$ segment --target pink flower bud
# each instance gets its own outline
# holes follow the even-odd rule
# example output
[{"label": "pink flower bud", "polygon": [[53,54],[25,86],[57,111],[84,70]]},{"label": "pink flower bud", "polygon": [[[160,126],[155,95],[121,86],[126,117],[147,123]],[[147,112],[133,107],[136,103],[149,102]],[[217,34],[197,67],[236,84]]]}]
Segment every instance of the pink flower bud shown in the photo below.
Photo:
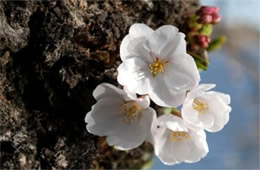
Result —
[{"label": "pink flower bud", "polygon": [[207,24],[212,22],[213,20],[212,16],[210,15],[203,15],[199,18],[198,22],[202,24]]},{"label": "pink flower bud", "polygon": [[195,38],[198,43],[201,43],[206,41],[206,36],[204,35],[196,35],[196,37]]},{"label": "pink flower bud", "polygon": [[212,15],[212,24],[216,24],[220,22],[221,20],[221,16],[219,14],[216,14]]},{"label": "pink flower bud", "polygon": [[208,47],[208,43],[206,42],[204,42],[200,45],[204,48],[207,48]]},{"label": "pink flower bud", "polygon": [[199,11],[199,14],[205,15],[204,14],[208,15],[217,14],[219,10],[219,8],[217,7],[207,6],[203,6],[199,9],[198,13]]},{"label": "pink flower bud", "polygon": [[196,35],[195,37],[195,41],[196,41],[198,45],[204,48],[207,48],[210,41],[210,37],[209,37],[205,35]]},{"label": "pink flower bud", "polygon": [[208,43],[212,42],[211,41],[210,37],[206,37],[206,42]]}]

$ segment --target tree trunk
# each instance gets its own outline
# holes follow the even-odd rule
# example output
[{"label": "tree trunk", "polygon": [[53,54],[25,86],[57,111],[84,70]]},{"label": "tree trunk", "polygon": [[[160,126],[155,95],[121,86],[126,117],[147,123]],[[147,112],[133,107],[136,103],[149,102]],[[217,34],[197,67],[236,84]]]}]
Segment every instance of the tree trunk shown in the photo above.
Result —
[{"label": "tree trunk", "polygon": [[129,27],[134,23],[145,23],[155,29],[161,25],[170,24],[177,26],[182,32],[187,33],[187,23],[192,14],[196,11],[199,5],[198,0],[145,1],[93,1],[75,0],[53,1],[0,1],[0,117],[1,168],[8,169],[54,169],[125,168],[140,168],[152,159],[153,153],[152,145],[146,143],[136,149],[126,152],[119,151],[107,146],[104,138],[94,136],[86,131],[84,117],[95,102],[92,96],[93,89],[102,82],[108,82],[118,86],[116,79],[117,74],[116,69],[120,63],[119,50],[120,44],[123,38],[128,32]]}]

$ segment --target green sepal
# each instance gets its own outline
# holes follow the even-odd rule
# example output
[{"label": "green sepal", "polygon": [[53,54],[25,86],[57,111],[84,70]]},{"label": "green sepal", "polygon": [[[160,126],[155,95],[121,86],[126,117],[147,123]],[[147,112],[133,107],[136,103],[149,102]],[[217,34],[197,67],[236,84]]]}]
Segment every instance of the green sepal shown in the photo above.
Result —
[{"label": "green sepal", "polygon": [[227,38],[225,36],[221,36],[215,39],[210,42],[208,47],[207,50],[207,51],[211,51],[221,48],[222,45],[226,42]]},{"label": "green sepal", "polygon": [[206,71],[208,67],[209,63],[208,59],[207,58],[206,56],[205,58],[200,56],[197,54],[189,52],[189,53],[194,59],[198,69],[201,71],[201,70]]},{"label": "green sepal", "polygon": [[192,16],[189,23],[189,28],[196,30],[200,29],[202,26],[202,24],[200,24],[196,21],[199,19],[199,16],[198,16],[194,14],[193,16],[192,14]]},{"label": "green sepal", "polygon": [[203,25],[203,26],[200,31],[200,34],[208,36],[210,36],[212,32],[213,28],[212,24],[207,24]]}]

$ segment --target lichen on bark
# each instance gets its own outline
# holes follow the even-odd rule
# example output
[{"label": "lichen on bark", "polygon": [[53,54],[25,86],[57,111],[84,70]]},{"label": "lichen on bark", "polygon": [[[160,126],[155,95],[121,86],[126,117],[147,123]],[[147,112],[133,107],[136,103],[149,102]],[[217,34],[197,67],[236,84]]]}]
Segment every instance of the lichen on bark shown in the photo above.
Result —
[{"label": "lichen on bark", "polygon": [[152,147],[146,143],[140,147],[128,152],[117,151],[107,146],[104,139],[91,135],[86,131],[84,119],[85,115],[90,109],[94,101],[92,94],[93,89],[101,82],[107,82],[117,85],[116,78],[117,74],[116,69],[120,63],[119,50],[120,44],[123,38],[128,32],[129,27],[136,22],[145,23],[155,29],[163,24],[171,24],[177,26],[183,33],[187,32],[187,23],[189,19],[199,6],[198,0],[185,1],[181,0],[163,1],[95,1],[73,0],[67,1],[0,1],[0,117],[1,168],[8,169],[70,169],[109,168],[115,169],[120,168],[141,168],[143,164],[152,158]]}]

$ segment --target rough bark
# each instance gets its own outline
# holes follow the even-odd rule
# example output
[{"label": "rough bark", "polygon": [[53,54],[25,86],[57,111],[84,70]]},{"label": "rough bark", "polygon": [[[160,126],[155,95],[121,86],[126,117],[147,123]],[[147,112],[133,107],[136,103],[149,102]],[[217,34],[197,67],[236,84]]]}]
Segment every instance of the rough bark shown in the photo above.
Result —
[{"label": "rough bark", "polygon": [[116,78],[116,68],[120,64],[119,51],[120,42],[127,33],[130,26],[137,22],[145,23],[154,28],[167,24],[175,25],[183,32],[187,32],[187,22],[190,17],[199,6],[198,0],[146,1],[86,1],[68,0],[66,1],[0,1],[0,116],[1,168],[8,169],[61,169],[114,168],[140,168],[152,158],[152,147],[147,143],[138,148],[128,152],[121,152],[107,146],[104,139],[91,135],[86,131],[84,119],[85,115],[90,109],[94,101],[92,94],[93,89],[101,82],[107,82],[117,85]]}]

